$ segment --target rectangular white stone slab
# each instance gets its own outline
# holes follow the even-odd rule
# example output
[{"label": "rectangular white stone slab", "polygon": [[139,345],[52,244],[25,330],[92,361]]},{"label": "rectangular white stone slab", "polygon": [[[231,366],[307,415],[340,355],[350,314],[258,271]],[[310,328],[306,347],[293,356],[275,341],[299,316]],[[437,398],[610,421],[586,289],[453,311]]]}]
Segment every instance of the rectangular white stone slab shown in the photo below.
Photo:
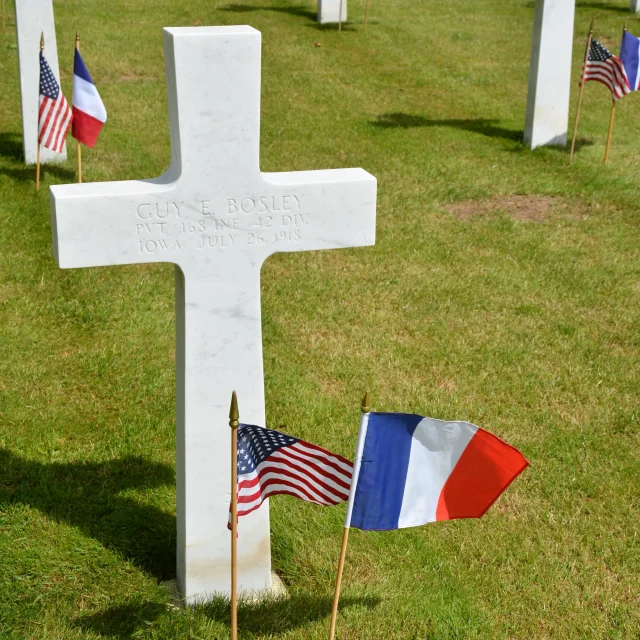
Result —
[{"label": "rectangular white stone slab", "polygon": [[[375,238],[376,179],[361,168],[262,174],[259,165],[261,34],[250,26],[165,28],[164,39],[171,141],[171,166],[160,178],[125,182],[63,185],[50,188],[54,253],[61,268],[161,262],[176,264],[177,472],[177,583],[181,594],[191,603],[209,598],[214,592],[228,592],[230,584],[230,532],[226,529],[230,496],[230,433],[228,415],[232,390],[237,389],[241,422],[265,425],[260,296],[260,268],[272,253],[373,245]],[[239,520],[239,588],[260,591],[271,586],[268,505]]]},{"label": "rectangular white stone slab", "polygon": [[568,129],[571,70],[575,0],[536,0],[530,66],[524,141],[532,149],[545,145],[566,145]]},{"label": "rectangular white stone slab", "polygon": [[630,0],[630,11],[638,13],[640,12],[640,0]]},{"label": "rectangular white stone slab", "polygon": [[[336,23],[340,22],[340,0],[318,0],[318,20],[321,24]],[[342,0],[342,21],[343,23],[347,21],[347,0]]]},{"label": "rectangular white stone slab", "polygon": [[[15,0],[16,23],[20,82],[24,157],[27,165],[35,164],[37,159],[38,116],[39,104],[39,77],[40,73],[39,58],[41,33],[44,33],[45,43],[44,54],[55,78],[60,83],[54,18],[52,0]],[[58,163],[66,160],[66,144],[61,154],[42,147],[41,152],[41,163]]]}]

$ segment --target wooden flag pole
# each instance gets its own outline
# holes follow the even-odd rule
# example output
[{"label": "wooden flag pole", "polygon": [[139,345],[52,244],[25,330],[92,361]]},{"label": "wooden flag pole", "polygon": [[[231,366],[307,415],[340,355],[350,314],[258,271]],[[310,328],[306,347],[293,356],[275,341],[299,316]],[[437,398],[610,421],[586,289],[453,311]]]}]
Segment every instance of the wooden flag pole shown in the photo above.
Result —
[{"label": "wooden flag pole", "polygon": [[[341,551],[338,566],[330,624],[329,640],[334,640],[341,585],[350,527],[345,526],[343,533]],[[361,410],[362,414],[371,412],[369,392],[366,392],[361,405]]]},{"label": "wooden flag pole", "polygon": [[41,153],[41,147],[40,143],[38,143],[37,152],[37,157],[36,180],[36,190],[39,190],[40,186],[40,175]]},{"label": "wooden flag pole", "polygon": [[229,425],[232,431],[231,444],[231,640],[237,640],[237,518],[237,432],[239,424],[239,413],[236,392],[233,390],[229,416]]},{"label": "wooden flag pole", "polygon": [[[614,123],[616,101],[617,100],[613,99],[608,132],[607,141],[605,150],[604,161],[604,165],[607,165],[608,161]],[[626,22],[623,27],[623,32],[622,36],[624,40],[624,34],[627,29]]]},{"label": "wooden flag pole", "polygon": [[588,59],[588,55],[593,33],[593,27],[594,21],[592,19],[588,36],[582,70],[581,74],[579,95],[576,115],[574,125],[571,148],[570,152],[569,165],[571,165],[574,153],[577,131],[580,113],[584,87],[584,75],[585,69]]},{"label": "wooden flag pole", "polygon": [[[36,190],[39,190],[40,184],[41,160],[41,146],[39,138],[39,130],[38,133],[38,145],[37,150],[36,183]],[[44,35],[41,31],[40,51],[41,55],[44,50]],[[39,120],[38,122],[38,130],[39,128]]]},{"label": "wooden flag pole", "polygon": [[[77,151],[78,173],[78,183],[82,183],[82,146],[79,140],[77,140]],[[75,41],[76,50],[80,51],[80,39],[79,34],[77,31]]]},{"label": "wooden flag pole", "polygon": [[340,0],[339,9],[339,32],[341,32],[342,28],[342,14],[343,4],[343,0]]},{"label": "wooden flag pole", "polygon": [[329,637],[329,640],[334,640],[337,615],[340,593],[342,579],[349,533],[349,527],[345,527],[343,532],[342,543],[336,581],[331,617]]},{"label": "wooden flag pole", "polygon": [[614,99],[612,102],[612,106],[608,131],[607,141],[605,150],[604,161],[604,165],[607,165],[608,161],[610,147],[614,121],[616,102]]},{"label": "wooden flag pole", "polygon": [[370,0],[366,0],[365,8],[364,25],[364,30],[366,33],[368,19],[369,7]]}]

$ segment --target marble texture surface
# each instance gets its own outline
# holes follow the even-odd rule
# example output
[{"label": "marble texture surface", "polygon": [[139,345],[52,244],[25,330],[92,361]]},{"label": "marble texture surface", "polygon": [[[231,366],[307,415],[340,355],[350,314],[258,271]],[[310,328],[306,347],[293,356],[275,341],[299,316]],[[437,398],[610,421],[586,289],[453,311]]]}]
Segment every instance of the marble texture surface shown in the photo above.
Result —
[{"label": "marble texture surface", "polygon": [[[39,55],[41,34],[44,33],[45,43],[44,54],[58,83],[60,80],[52,0],[15,0],[15,4],[21,100],[24,157],[27,165],[35,164],[37,157],[37,141],[39,98]],[[58,163],[66,160],[66,144],[61,154],[41,147],[41,163]],[[70,97],[65,94],[70,104]],[[73,46],[70,42],[70,52]]]},{"label": "marble texture surface", "polygon": [[575,0],[536,0],[529,74],[528,92],[524,138],[525,143],[533,149],[545,145],[565,145],[567,140],[571,78],[571,67],[575,5]]},{"label": "marble texture surface", "polygon": [[[62,185],[50,188],[54,254],[61,268],[70,268],[170,261],[176,265],[177,468],[177,580],[180,593],[192,603],[229,590],[230,535],[226,527],[230,497],[230,432],[228,418],[231,391],[237,389],[241,422],[265,425],[260,293],[260,268],[272,253],[365,246],[375,243],[376,179],[361,168],[264,174],[259,168],[261,33],[248,26],[165,28],[164,39],[171,142],[171,168],[160,178],[124,182]],[[239,585],[242,590],[257,591],[271,587],[268,505],[239,520]]]},{"label": "marble texture surface", "polygon": [[[340,21],[341,0],[318,0],[318,22],[322,24],[335,23],[341,22]],[[347,20],[347,0],[342,0],[342,21],[344,24]]]}]

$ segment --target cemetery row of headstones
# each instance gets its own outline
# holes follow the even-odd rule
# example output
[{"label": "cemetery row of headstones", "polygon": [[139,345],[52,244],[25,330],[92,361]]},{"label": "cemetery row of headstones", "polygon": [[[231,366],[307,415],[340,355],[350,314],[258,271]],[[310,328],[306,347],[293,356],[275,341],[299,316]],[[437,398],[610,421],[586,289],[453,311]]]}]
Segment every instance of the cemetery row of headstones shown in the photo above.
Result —
[{"label": "cemetery row of headstones", "polygon": [[[571,79],[571,65],[575,4],[566,0],[536,0],[529,74],[529,84],[523,141],[532,149],[546,145],[565,145],[567,141]],[[37,60],[39,37],[42,32],[47,43],[47,59],[55,77],[59,79],[58,62],[52,4],[51,0],[16,0],[16,17],[20,66],[24,155],[27,164],[35,164],[37,149],[37,118],[38,100],[36,90],[39,70]],[[336,23],[347,20],[347,0],[318,0],[318,20],[322,23]],[[44,149],[42,153],[42,162],[60,162],[66,160],[66,148],[60,154]],[[640,0],[632,0],[632,8],[640,10]]]}]

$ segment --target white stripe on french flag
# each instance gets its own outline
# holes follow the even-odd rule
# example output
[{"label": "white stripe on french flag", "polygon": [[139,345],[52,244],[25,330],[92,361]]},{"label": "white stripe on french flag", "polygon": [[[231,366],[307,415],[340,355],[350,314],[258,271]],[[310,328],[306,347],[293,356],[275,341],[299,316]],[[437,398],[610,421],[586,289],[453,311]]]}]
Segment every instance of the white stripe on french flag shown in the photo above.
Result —
[{"label": "white stripe on french flag", "polygon": [[421,525],[431,522],[461,518],[481,517],[505,489],[529,464],[519,451],[481,428],[467,422],[447,422],[411,414],[385,413],[369,413],[362,417],[345,526],[368,530],[389,530]]},{"label": "white stripe on french flag", "polygon": [[72,104],[73,116],[72,135],[80,142],[90,147],[94,147],[103,125],[107,119],[107,114],[104,105],[78,50],[76,48],[74,63],[74,80]]}]

